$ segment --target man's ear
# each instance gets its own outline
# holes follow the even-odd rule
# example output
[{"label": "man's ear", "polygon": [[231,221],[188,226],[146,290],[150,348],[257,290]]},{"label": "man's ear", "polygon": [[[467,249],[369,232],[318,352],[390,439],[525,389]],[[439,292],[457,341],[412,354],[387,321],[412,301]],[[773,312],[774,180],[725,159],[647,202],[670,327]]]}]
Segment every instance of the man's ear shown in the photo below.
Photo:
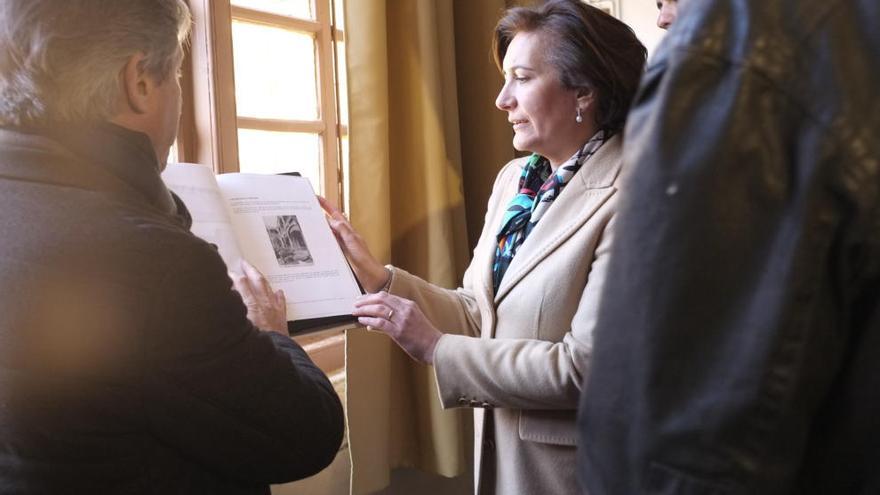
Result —
[{"label": "man's ear", "polygon": [[127,62],[121,73],[121,78],[124,100],[132,113],[139,114],[145,113],[149,110],[150,102],[150,98],[155,85],[151,77],[142,69],[141,64],[145,57],[143,53],[138,52],[130,57]]}]

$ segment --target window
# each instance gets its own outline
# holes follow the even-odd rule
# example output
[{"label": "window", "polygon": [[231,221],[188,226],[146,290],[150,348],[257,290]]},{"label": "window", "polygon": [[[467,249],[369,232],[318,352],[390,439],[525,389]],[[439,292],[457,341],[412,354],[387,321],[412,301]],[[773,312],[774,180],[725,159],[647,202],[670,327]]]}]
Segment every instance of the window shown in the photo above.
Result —
[{"label": "window", "polygon": [[[190,55],[192,70],[191,87],[184,88],[184,98],[191,96],[193,105],[186,105],[177,154],[181,160],[211,163],[217,172],[236,172],[276,173],[296,171],[309,178],[316,190],[338,204],[342,204],[343,171],[347,168],[347,125],[342,0],[190,0],[195,22]],[[187,124],[194,130],[189,137],[183,129]]]},{"label": "window", "polygon": [[[339,205],[343,204],[343,171],[347,169],[347,111],[342,0],[188,0],[193,15],[194,25],[182,83],[183,107],[179,136],[172,153],[172,160],[210,164],[218,173],[229,172],[278,173],[296,171],[309,178],[317,192]],[[342,334],[314,334],[298,339],[319,366],[338,384],[344,363]]]}]

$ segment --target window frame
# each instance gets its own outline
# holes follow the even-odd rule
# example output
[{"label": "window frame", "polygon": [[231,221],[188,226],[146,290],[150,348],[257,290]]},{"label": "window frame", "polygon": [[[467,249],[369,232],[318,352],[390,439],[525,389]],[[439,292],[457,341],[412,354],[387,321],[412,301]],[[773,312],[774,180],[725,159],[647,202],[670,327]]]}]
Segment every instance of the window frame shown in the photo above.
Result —
[{"label": "window frame", "polygon": [[[191,70],[184,71],[183,86],[184,103],[178,140],[178,154],[180,161],[208,164],[218,173],[238,172],[240,168],[238,150],[238,129],[316,133],[321,141],[320,193],[337,205],[344,205],[342,140],[347,134],[347,127],[340,121],[336,43],[344,41],[344,31],[337,28],[334,19],[334,0],[313,0],[315,20],[299,19],[234,5],[228,0],[188,0],[194,21],[190,44],[185,62]],[[232,38],[232,20],[259,24],[310,33],[315,37],[319,118],[313,121],[268,119],[238,116],[236,111]]]}]

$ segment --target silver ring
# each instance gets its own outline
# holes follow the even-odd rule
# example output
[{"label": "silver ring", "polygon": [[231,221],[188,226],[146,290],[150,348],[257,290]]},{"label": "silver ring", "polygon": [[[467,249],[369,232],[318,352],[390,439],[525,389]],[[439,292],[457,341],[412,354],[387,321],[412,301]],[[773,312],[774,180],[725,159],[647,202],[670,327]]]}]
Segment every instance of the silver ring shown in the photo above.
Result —
[{"label": "silver ring", "polygon": [[386,320],[390,321],[394,314],[394,310],[392,308],[388,313],[386,317]]}]

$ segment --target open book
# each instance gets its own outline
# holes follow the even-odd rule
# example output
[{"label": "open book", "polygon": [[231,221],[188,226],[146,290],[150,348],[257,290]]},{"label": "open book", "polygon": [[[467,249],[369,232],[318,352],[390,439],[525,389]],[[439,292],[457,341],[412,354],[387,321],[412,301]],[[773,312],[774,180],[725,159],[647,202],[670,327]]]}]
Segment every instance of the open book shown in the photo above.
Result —
[{"label": "open book", "polygon": [[274,288],[283,290],[287,299],[288,329],[293,332],[344,321],[355,321],[351,315],[355,298],[362,292],[328,224],[308,179],[290,175],[223,174],[216,176],[208,166],[190,164],[168,164],[162,176],[167,186],[184,200],[193,218],[192,233],[215,245],[230,271],[240,272],[240,259],[245,259],[263,273]]}]

